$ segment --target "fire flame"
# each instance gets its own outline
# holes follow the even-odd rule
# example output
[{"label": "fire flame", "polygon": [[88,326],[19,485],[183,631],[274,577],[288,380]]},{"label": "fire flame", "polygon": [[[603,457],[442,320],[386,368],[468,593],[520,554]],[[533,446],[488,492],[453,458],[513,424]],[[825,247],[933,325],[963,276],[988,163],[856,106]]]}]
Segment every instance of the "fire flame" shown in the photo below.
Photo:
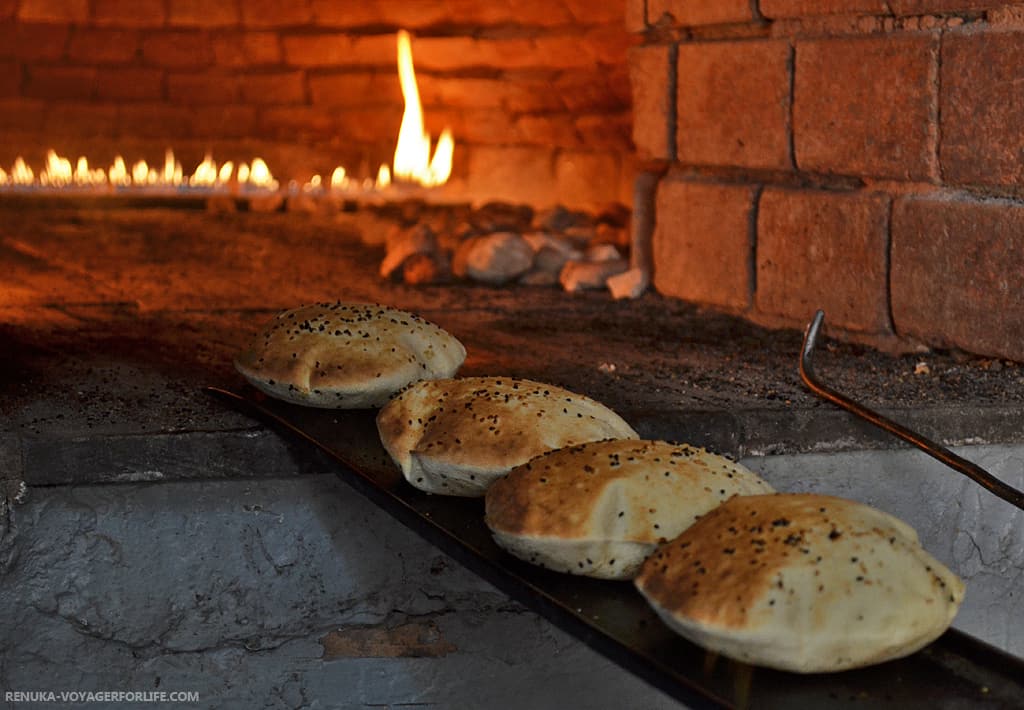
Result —
[{"label": "fire flame", "polygon": [[[87,159],[81,155],[75,162],[51,149],[47,152],[45,168],[37,176],[20,155],[8,173],[0,166],[0,186],[62,188],[92,188],[109,186],[114,189],[143,187],[161,190],[174,189],[224,190],[235,184],[241,190],[278,190],[280,186],[265,161],[258,157],[237,166],[231,160],[218,165],[209,152],[189,176],[185,174],[181,163],[168,147],[162,168],[151,167],[145,160],[138,160],[129,166],[121,155],[117,155],[108,169],[91,168]],[[431,137],[425,130],[422,107],[413,64],[410,34],[403,30],[397,34],[398,71],[405,105],[392,166],[381,165],[375,178],[354,181],[342,166],[335,167],[328,180],[316,175],[301,188],[308,192],[388,189],[393,180],[430,187],[444,184],[451,175],[454,141],[450,129],[445,128],[431,152]]]},{"label": "fire flame", "polygon": [[415,76],[409,32],[400,30],[397,37],[398,72],[405,106],[393,162],[394,177],[416,182],[424,186],[436,186],[447,182],[451,172],[454,143],[450,130],[446,128],[442,133],[435,148],[433,158],[430,157],[431,139],[424,126],[422,106]]}]

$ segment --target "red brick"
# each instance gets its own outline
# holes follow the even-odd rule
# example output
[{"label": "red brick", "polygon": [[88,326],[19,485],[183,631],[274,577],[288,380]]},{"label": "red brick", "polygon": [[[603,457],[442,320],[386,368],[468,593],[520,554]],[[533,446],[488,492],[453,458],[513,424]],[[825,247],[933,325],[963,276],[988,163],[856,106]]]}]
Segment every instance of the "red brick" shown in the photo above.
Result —
[{"label": "red brick", "polygon": [[360,2],[349,2],[341,3],[336,0],[311,0],[311,8],[316,25],[320,27],[357,27],[371,25],[388,21],[382,14],[382,10],[374,0],[364,0]]},{"label": "red brick", "polygon": [[82,99],[89,98],[93,95],[96,81],[96,69],[91,67],[28,66],[25,95],[34,98],[59,99]]},{"label": "red brick", "polygon": [[515,134],[518,143],[567,148],[574,148],[583,147],[583,143],[571,115],[567,114],[546,114],[544,115],[520,115],[515,120]]},{"label": "red brick", "polygon": [[784,169],[791,167],[788,132],[790,46],[784,41],[750,41],[691,44],[681,45],[678,50],[676,156],[681,163]]},{"label": "red brick", "polygon": [[254,133],[257,123],[257,113],[255,108],[251,106],[231,105],[211,105],[198,107],[192,115],[194,136],[201,138],[224,139],[229,138],[250,138]]},{"label": "red brick", "polygon": [[74,61],[88,64],[129,62],[135,58],[138,52],[139,40],[137,33],[131,30],[76,28],[71,37],[67,51],[68,58]]},{"label": "red brick", "polygon": [[37,132],[45,120],[46,110],[45,102],[36,99],[14,98],[6,99],[0,98],[0,130],[7,132],[19,132],[30,131]]},{"label": "red brick", "polygon": [[169,100],[175,103],[204,104],[221,104],[236,101],[239,95],[239,81],[236,77],[209,73],[193,74],[176,74],[172,73],[167,75],[167,95]]},{"label": "red brick", "polygon": [[467,143],[495,145],[511,145],[520,143],[518,131],[514,117],[506,111],[482,109],[450,111],[443,113],[436,111],[429,111],[426,118],[431,135],[438,136],[442,128],[447,127],[452,130],[457,146]]},{"label": "red brick", "polygon": [[574,122],[578,133],[583,144],[589,147],[603,147],[626,153],[632,153],[631,135],[632,123],[630,111],[610,114],[606,113],[576,116]]},{"label": "red brick", "polygon": [[18,6],[17,0],[0,0],[0,21],[5,21],[14,17]]},{"label": "red brick", "polygon": [[386,25],[413,30],[433,25],[457,23],[466,26],[483,26],[515,23],[523,25],[540,25],[547,26],[572,22],[572,17],[567,8],[533,0],[506,2],[480,2],[476,0],[447,0],[443,2],[393,2],[389,0],[365,0],[361,2],[339,2],[335,0],[311,0],[316,25],[320,27],[340,27],[349,28]]},{"label": "red brick", "polygon": [[[535,79],[498,79],[443,77],[423,75],[418,77],[421,99],[425,107],[476,108],[501,108],[512,113],[566,112],[567,84]],[[599,103],[606,98],[607,88],[603,85],[587,87],[578,81],[573,88],[577,94],[570,99],[583,111],[585,106]]]},{"label": "red brick", "polygon": [[[463,69],[469,67],[484,67],[508,69],[545,66],[544,59],[557,52],[551,41],[543,49],[540,45],[540,38],[520,38],[482,39],[465,36],[453,37],[432,37],[414,38],[411,45],[416,69],[441,70]],[[562,66],[574,66],[572,59],[568,63],[555,61],[547,65],[551,68]],[[576,55],[580,53],[576,40]]]},{"label": "red brick", "polygon": [[212,47],[207,35],[201,32],[181,31],[170,31],[148,37],[143,40],[142,53],[147,62],[161,66],[176,68],[197,67],[208,66],[212,61]]},{"label": "red brick", "polygon": [[78,23],[85,22],[89,16],[89,0],[21,0],[21,4],[17,14],[19,20],[27,22],[73,22]]},{"label": "red brick", "polygon": [[[219,27],[237,25],[240,20],[239,6],[233,2],[211,2],[207,0],[170,0],[168,14],[168,24],[182,26],[207,27]],[[244,0],[243,4],[249,1]]]},{"label": "red brick", "polygon": [[364,72],[341,73],[311,75],[308,80],[313,105],[341,106],[379,105],[402,106],[402,97],[398,81],[395,75],[388,73]]},{"label": "red brick", "polygon": [[162,27],[166,19],[164,0],[93,0],[93,24],[104,26],[145,27]]},{"label": "red brick", "polygon": [[891,15],[902,16],[952,12],[975,12],[1004,6],[1009,4],[1004,0],[800,0],[760,0],[759,8],[762,15],[769,19],[784,18],[794,18],[818,15],[840,14],[855,15]]},{"label": "red brick", "polygon": [[0,61],[0,97],[9,97],[18,96],[20,92],[22,76],[21,66],[16,61]]},{"label": "red brick", "polygon": [[632,136],[639,155],[644,158],[673,160],[675,153],[675,101],[672,92],[673,86],[669,76],[673,71],[674,48],[666,45],[651,45],[632,49],[629,56],[629,64],[632,90],[633,122]]},{"label": "red brick", "polygon": [[324,67],[369,66],[379,65],[395,67],[397,50],[394,35],[377,35],[357,37],[340,33],[329,34],[289,35],[282,38],[285,60],[290,65],[306,67]]},{"label": "red brick", "polygon": [[646,0],[626,0],[625,27],[628,32],[637,33],[644,32],[647,26],[646,15]]},{"label": "red brick", "polygon": [[616,201],[620,179],[619,173],[621,166],[619,156],[606,151],[592,152],[594,151],[562,150],[557,153],[555,164],[555,175],[558,201],[568,206],[577,207],[586,206],[595,209]]},{"label": "red brick", "polygon": [[647,0],[647,22],[654,25],[662,21],[664,15],[671,16],[674,24],[684,26],[719,24],[751,21],[752,17],[750,0],[715,0],[711,2],[707,0]]},{"label": "red brick", "polygon": [[237,32],[226,35],[216,35],[213,40],[213,49],[215,61],[218,65],[235,68],[240,67],[278,64],[283,60],[280,40],[276,32]]},{"label": "red brick", "polygon": [[97,105],[93,103],[78,103],[65,101],[48,106],[41,128],[55,148],[60,148],[60,138],[83,136],[92,138],[101,137],[111,137],[116,134],[117,116],[117,106]]},{"label": "red brick", "polygon": [[963,12],[985,10],[1009,5],[1005,0],[890,0],[889,4],[895,14],[900,15],[910,15],[946,12]]},{"label": "red brick", "polygon": [[118,116],[119,134],[140,138],[155,138],[165,140],[181,137],[190,137],[197,126],[195,109],[159,103],[146,103],[144,104],[129,104],[119,107]]},{"label": "red brick", "polygon": [[55,60],[63,57],[69,34],[69,26],[61,25],[4,22],[0,24],[0,58],[19,59],[23,61],[44,60]]},{"label": "red brick", "polygon": [[587,29],[583,39],[583,43],[588,53],[592,55],[596,64],[614,66],[620,68],[626,66],[629,50],[636,43],[634,38],[623,32],[621,26],[617,25],[606,25]]},{"label": "red brick", "polygon": [[875,14],[884,15],[891,14],[888,7],[897,3],[891,1],[881,0],[760,0],[759,7],[761,14],[768,19],[804,17],[816,15],[837,14]]},{"label": "red brick", "polygon": [[293,140],[303,136],[332,137],[337,135],[338,125],[336,113],[325,111],[322,107],[294,106],[271,107],[261,108],[258,126],[261,134]]},{"label": "red brick", "polygon": [[344,136],[351,140],[361,141],[370,144],[382,141],[389,146],[389,151],[393,153],[394,141],[398,135],[401,119],[401,113],[390,109],[371,107],[364,108],[346,108],[336,119],[339,129],[339,135]]},{"label": "red brick", "polygon": [[624,14],[625,1],[595,3],[591,0],[562,0],[577,24],[605,24],[614,25],[621,33]]},{"label": "red brick", "polygon": [[[622,66],[621,70],[610,70],[603,72],[564,72],[553,82],[531,82],[523,86],[529,88],[533,101],[547,101],[543,95],[546,91],[552,91],[559,95],[562,103],[568,110],[576,112],[615,111],[628,108],[630,103],[630,89],[627,68]],[[544,89],[545,83],[548,88]]]},{"label": "red brick", "polygon": [[878,334],[889,331],[886,270],[889,199],[885,195],[767,188],[761,197],[758,217],[756,306],[763,313],[783,316],[805,324],[817,308],[824,308],[830,324],[841,328]]},{"label": "red brick", "polygon": [[652,244],[654,265],[654,286],[661,293],[691,301],[736,309],[745,309],[750,306],[752,285],[752,261],[751,216],[755,191],[752,186],[697,183],[670,176],[663,179],[658,188],[656,200],[656,224]]},{"label": "red brick", "polygon": [[246,75],[240,78],[243,101],[256,104],[289,104],[306,102],[306,94],[305,77],[302,71],[289,71]]},{"label": "red brick", "polygon": [[1011,128],[1019,125],[1021,104],[1024,100],[1024,32],[984,32],[975,34],[951,34],[945,38],[942,51],[941,138],[940,156],[943,176],[948,183],[958,184],[1019,185],[1024,175],[1024,131]]},{"label": "red brick", "polygon": [[1020,276],[1024,271],[1024,251],[1020,247],[1020,236],[1024,231],[1024,207],[1018,204],[937,198],[909,198],[898,200],[894,208],[892,246],[892,308],[897,334],[918,338],[933,346],[961,348],[973,352],[1024,361],[1024,292],[1020,287]]},{"label": "red brick", "polygon": [[313,18],[312,11],[308,0],[290,0],[283,2],[276,0],[245,0],[241,3],[242,13],[242,20],[245,25],[259,27],[278,27],[310,24]]},{"label": "red brick", "polygon": [[[512,22],[546,27],[571,24],[576,21],[573,13],[580,12],[579,6],[584,3],[579,1],[566,3],[538,2],[534,0],[506,0]],[[621,5],[618,9],[621,17],[622,10]],[[575,5],[573,9],[569,9],[569,4]],[[619,2],[606,4],[620,5]]]},{"label": "red brick", "polygon": [[796,47],[793,123],[797,166],[802,170],[906,179],[929,179],[936,176],[935,128],[933,124],[935,76],[937,72],[937,41],[933,36],[890,36],[881,38],[865,38],[800,42]]},{"label": "red brick", "polygon": [[466,181],[474,186],[474,192],[484,199],[491,198],[535,204],[549,204],[557,200],[557,185],[553,168],[554,163],[552,150],[532,147],[474,146],[468,150],[468,159]]},{"label": "red brick", "polygon": [[108,67],[98,74],[96,84],[96,93],[99,98],[122,100],[147,100],[158,99],[163,96],[163,71],[158,69],[137,67]]}]

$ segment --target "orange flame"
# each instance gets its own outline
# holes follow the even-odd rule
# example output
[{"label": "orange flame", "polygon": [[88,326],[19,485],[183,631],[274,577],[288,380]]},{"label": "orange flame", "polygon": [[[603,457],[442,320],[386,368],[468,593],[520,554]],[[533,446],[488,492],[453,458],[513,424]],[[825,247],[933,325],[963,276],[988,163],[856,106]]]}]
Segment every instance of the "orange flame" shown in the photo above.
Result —
[{"label": "orange flame", "polygon": [[422,105],[415,76],[409,33],[401,29],[397,37],[398,72],[405,106],[393,162],[394,177],[415,182],[425,186],[436,186],[447,182],[451,172],[454,143],[450,130],[446,128],[441,135],[431,159],[431,138],[424,126]]},{"label": "orange flame", "polygon": [[[107,186],[110,190],[131,187],[218,189],[230,185],[233,177],[239,187],[246,190],[278,190],[280,186],[265,161],[258,157],[237,166],[231,161],[218,165],[209,152],[189,176],[185,174],[182,165],[168,147],[162,168],[150,165],[142,158],[129,166],[120,154],[106,170],[90,168],[88,160],[83,156],[74,162],[51,149],[47,154],[45,167],[37,176],[19,155],[9,173],[0,166],[0,186],[63,188]],[[432,138],[425,130],[422,105],[416,80],[409,33],[403,30],[397,34],[398,71],[405,105],[392,166],[381,165],[375,178],[353,179],[342,166],[335,167],[329,178],[317,174],[301,187],[308,192],[388,189],[393,180],[415,183],[427,187],[443,185],[451,175],[454,141],[450,129],[445,128],[432,149]]]}]

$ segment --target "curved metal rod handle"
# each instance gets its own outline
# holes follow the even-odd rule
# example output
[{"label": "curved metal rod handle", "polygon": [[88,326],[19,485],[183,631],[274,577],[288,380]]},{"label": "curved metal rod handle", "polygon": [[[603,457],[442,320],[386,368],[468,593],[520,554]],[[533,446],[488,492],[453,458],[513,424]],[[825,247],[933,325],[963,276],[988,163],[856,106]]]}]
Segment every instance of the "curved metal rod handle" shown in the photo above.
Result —
[{"label": "curved metal rod handle", "polygon": [[1024,493],[1003,482],[979,466],[957,455],[945,447],[922,436],[835,391],[817,380],[812,368],[812,355],[824,318],[824,311],[818,310],[805,332],[799,365],[799,373],[804,384],[817,395],[915,446],[927,454],[968,477],[995,495],[1024,511]]}]

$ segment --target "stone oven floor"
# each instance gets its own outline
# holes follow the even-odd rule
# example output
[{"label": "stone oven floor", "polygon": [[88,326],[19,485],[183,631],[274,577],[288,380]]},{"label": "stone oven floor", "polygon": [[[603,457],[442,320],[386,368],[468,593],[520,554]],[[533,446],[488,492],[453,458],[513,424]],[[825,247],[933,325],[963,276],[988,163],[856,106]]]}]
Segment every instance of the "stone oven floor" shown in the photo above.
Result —
[{"label": "stone oven floor", "polygon": [[[28,484],[26,502],[9,509],[0,542],[6,587],[0,634],[7,639],[0,682],[14,690],[87,661],[67,682],[76,689],[145,689],[164,676],[181,689],[197,687],[218,706],[252,707],[299,704],[312,695],[360,697],[344,707],[403,702],[488,707],[522,707],[522,678],[539,679],[526,698],[530,707],[561,707],[586,682],[595,707],[669,707],[674,704],[549,627],[395,525],[333,478],[330,463],[201,393],[203,385],[242,386],[231,359],[260,324],[280,309],[319,300],[377,301],[413,310],[445,327],[466,344],[469,355],[460,375],[504,374],[548,381],[591,396],[616,409],[644,435],[698,443],[739,456],[896,446],[895,441],[807,394],[796,375],[799,331],[771,331],[650,293],[635,301],[614,301],[604,291],[568,295],[554,288],[490,288],[477,285],[414,287],[382,281],[376,274],[382,250],[361,244],[359,213],[327,216],[150,209],[42,209],[0,204],[0,472],[12,496],[17,480]],[[835,387],[946,444],[1024,443],[1024,367],[950,352],[891,357],[860,346],[828,342],[818,357],[818,372]],[[486,691],[465,680],[475,673],[491,679]],[[370,560],[363,552],[374,544],[384,546]]]},{"label": "stone oven floor", "polygon": [[[201,393],[201,385],[237,387],[244,383],[230,363],[248,337],[277,310],[317,300],[377,301],[416,311],[446,328],[466,344],[469,355],[460,375],[505,374],[547,381],[592,396],[617,410],[645,436],[690,441],[736,455],[893,446],[894,441],[808,394],[795,370],[801,335],[798,331],[772,331],[650,293],[635,301],[613,301],[605,291],[567,294],[555,288],[492,288],[474,285],[414,287],[382,281],[376,274],[381,252],[358,241],[359,216],[316,217],[302,214],[212,214],[187,210],[29,210],[0,210],[0,334],[4,347],[0,376],[0,460],[20,470],[30,485],[97,480],[109,476],[112,463],[126,481],[161,472],[165,478],[222,475],[229,458],[241,455],[257,476],[265,456],[244,453],[268,445],[260,428]],[[1024,442],[1024,368],[1014,364],[946,353],[891,357],[860,346],[828,342],[817,358],[819,374],[837,388],[945,443]],[[172,447],[187,460],[156,460]]]}]

